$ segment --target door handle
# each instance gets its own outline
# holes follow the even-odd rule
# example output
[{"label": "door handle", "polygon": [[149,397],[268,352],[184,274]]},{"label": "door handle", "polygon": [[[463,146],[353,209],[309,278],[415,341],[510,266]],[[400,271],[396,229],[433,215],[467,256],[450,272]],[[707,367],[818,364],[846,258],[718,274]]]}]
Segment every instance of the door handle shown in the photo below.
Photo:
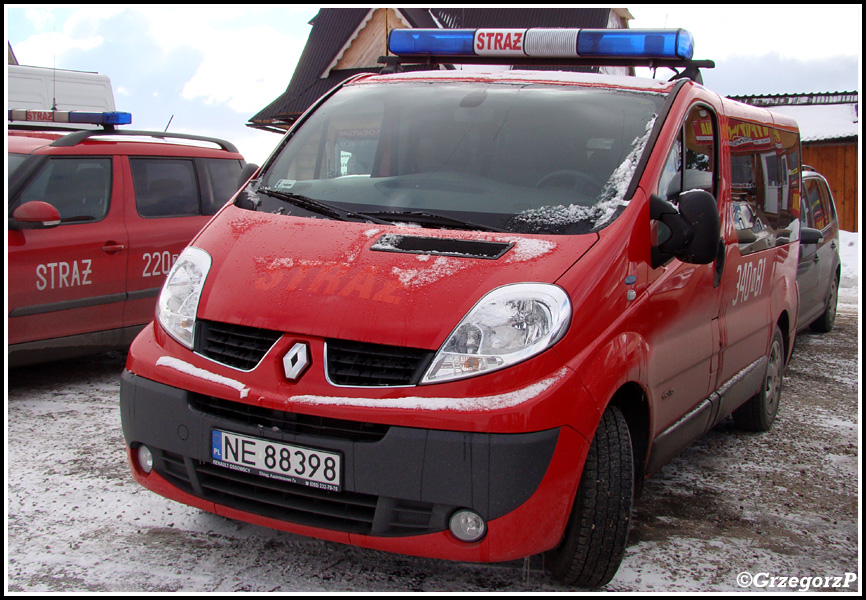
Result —
[{"label": "door handle", "polygon": [[108,242],[102,247],[102,251],[111,254],[122,251],[126,247],[122,244],[118,244],[113,242]]}]

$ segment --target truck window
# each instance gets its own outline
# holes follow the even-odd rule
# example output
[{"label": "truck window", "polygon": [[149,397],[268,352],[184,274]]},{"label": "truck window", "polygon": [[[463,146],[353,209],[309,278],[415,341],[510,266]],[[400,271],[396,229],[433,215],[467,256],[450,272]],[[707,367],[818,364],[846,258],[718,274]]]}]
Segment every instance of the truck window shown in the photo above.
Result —
[{"label": "truck window", "polygon": [[202,214],[199,198],[200,194],[193,161],[189,159],[130,158],[137,209],[140,215],[146,217],[160,217],[185,216]]},{"label": "truck window", "polygon": [[202,201],[203,215],[213,215],[220,208],[237,192],[239,183],[238,179],[242,170],[241,161],[236,160],[216,159],[199,159],[199,164],[203,165],[210,183],[212,194],[210,198],[205,197]]},{"label": "truck window", "polygon": [[716,166],[715,161],[716,130],[714,117],[707,107],[695,106],[690,112],[680,131],[677,141],[670,152],[658,184],[659,194],[674,202],[678,194],[691,190],[700,189],[715,195]]},{"label": "truck window", "polygon": [[[659,94],[623,90],[575,88],[565,90],[540,84],[519,86],[472,82],[437,85],[435,95],[426,84],[389,85],[361,84],[341,89],[296,130],[277,156],[264,167],[261,188],[296,193],[358,212],[434,211],[467,221],[518,232],[567,234],[588,232],[610,223],[628,199],[624,197],[664,97]],[[278,210],[271,199],[261,197],[262,210]]]},{"label": "truck window", "polygon": [[728,121],[731,149],[732,195],[732,216],[741,254],[748,254],[788,242],[793,238],[792,225],[799,221],[799,190],[800,186],[799,159],[799,136],[795,133],[787,132],[766,126],[734,119]]},{"label": "truck window", "polygon": [[56,207],[60,214],[62,223],[88,222],[99,221],[106,216],[109,206],[111,186],[111,158],[104,158],[82,157],[83,158],[52,158],[45,163],[33,180],[30,181],[21,193],[19,203],[37,200],[46,202]]}]

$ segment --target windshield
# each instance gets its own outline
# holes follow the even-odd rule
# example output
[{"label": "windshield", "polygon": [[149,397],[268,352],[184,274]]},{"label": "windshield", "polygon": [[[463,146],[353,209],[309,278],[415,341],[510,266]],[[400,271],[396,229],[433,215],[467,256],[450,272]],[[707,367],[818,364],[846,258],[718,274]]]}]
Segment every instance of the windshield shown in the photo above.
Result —
[{"label": "windshield", "polygon": [[533,84],[448,83],[408,83],[348,85],[323,104],[293,135],[264,169],[262,175],[238,201],[239,206],[272,212],[334,218],[323,210],[312,215],[309,204],[289,206],[285,203],[293,196],[316,201],[359,215],[395,222],[420,223],[419,214],[426,215],[421,226],[452,227],[452,220],[493,229],[530,233],[585,233],[608,224],[623,205],[625,192],[665,96],[660,94],[595,88]]}]

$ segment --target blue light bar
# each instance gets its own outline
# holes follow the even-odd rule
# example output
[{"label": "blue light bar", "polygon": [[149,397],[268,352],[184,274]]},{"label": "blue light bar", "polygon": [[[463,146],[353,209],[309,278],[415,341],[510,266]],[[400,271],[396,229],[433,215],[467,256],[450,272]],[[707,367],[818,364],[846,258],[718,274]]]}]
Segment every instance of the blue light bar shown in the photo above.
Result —
[{"label": "blue light bar", "polygon": [[683,29],[667,30],[644,30],[610,29],[608,30],[582,30],[578,38],[577,51],[580,56],[593,56],[619,58],[638,58],[691,59],[693,55],[694,43],[691,33]]},{"label": "blue light bar", "polygon": [[131,113],[114,111],[102,112],[62,111],[42,110],[8,109],[8,121],[50,122],[59,123],[90,124],[108,126],[131,124],[132,120]]},{"label": "blue light bar", "polygon": [[518,29],[514,28],[492,28],[488,29],[393,29],[389,36],[389,51],[396,56],[449,56],[460,57],[493,56],[498,57],[651,59],[691,60],[693,53],[694,43],[692,35],[684,29],[661,29],[657,30],[549,28]]},{"label": "blue light bar", "polygon": [[397,56],[414,55],[474,55],[472,48],[475,34],[475,30],[446,29],[393,29],[389,35],[389,51]]}]

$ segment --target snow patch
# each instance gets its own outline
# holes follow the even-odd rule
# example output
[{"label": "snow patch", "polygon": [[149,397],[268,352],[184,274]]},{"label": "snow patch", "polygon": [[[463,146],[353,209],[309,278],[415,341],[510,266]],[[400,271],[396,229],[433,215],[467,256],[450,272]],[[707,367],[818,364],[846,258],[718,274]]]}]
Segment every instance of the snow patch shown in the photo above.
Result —
[{"label": "snow patch", "polygon": [[620,165],[615,169],[601,191],[598,202],[591,206],[572,204],[568,206],[557,205],[545,206],[524,211],[514,216],[517,220],[530,226],[546,226],[563,227],[582,221],[592,221],[595,228],[602,226],[613,218],[619,208],[627,205],[625,197],[630,183],[653,128],[657,115],[653,115],[646,125],[644,134],[632,141],[632,149]]},{"label": "snow patch", "polygon": [[241,398],[245,398],[248,394],[250,390],[240,382],[208,371],[195,366],[179,359],[167,356],[162,356],[157,361],[157,366],[162,366],[174,369],[185,374],[215,383],[233,388],[239,391]]},{"label": "snow patch", "polygon": [[536,398],[567,375],[567,369],[562,369],[551,377],[517,391],[497,395],[478,397],[423,397],[411,396],[386,399],[303,395],[290,397],[288,401],[307,404],[349,406],[371,408],[390,408],[435,411],[447,410],[468,412],[473,411],[490,411],[513,407]]}]

